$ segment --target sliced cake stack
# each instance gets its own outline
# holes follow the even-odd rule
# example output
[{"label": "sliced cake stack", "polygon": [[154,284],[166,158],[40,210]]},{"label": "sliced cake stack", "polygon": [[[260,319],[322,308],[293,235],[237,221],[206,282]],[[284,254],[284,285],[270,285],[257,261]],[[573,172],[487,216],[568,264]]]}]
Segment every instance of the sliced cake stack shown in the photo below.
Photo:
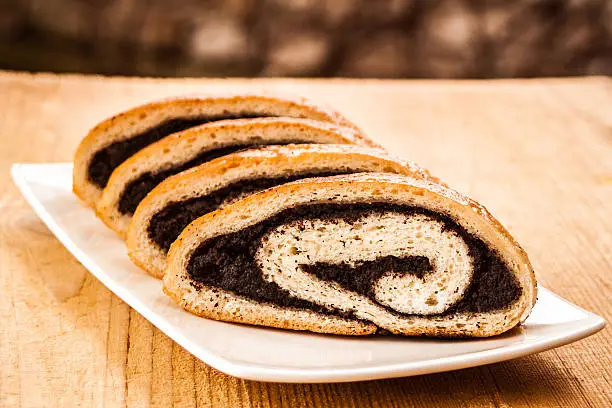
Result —
[{"label": "sliced cake stack", "polygon": [[82,142],[75,159],[74,192],[95,209],[102,221],[126,239],[129,258],[150,274],[163,280],[163,290],[189,312],[218,320],[345,335],[384,333],[446,337],[490,336],[503,333],[526,319],[536,299],[536,280],[526,254],[503,227],[481,205],[451,189],[414,163],[390,156],[342,115],[302,99],[252,95],[238,96],[177,98],[137,107],[100,123]]}]

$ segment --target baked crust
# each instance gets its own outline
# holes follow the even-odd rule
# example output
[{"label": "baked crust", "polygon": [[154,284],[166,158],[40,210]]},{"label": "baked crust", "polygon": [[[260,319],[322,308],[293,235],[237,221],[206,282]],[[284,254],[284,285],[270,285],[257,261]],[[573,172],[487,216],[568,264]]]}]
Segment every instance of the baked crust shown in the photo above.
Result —
[{"label": "baked crust", "polygon": [[150,221],[153,216],[171,202],[202,196],[238,181],[266,177],[270,178],[288,176],[315,171],[329,172],[341,170],[359,172],[385,172],[409,175],[414,177],[434,180],[428,172],[412,162],[390,156],[383,151],[352,145],[340,145],[308,144],[302,145],[270,146],[243,151],[221,157],[168,178],[151,191],[139,205],[129,225],[126,242],[129,255],[133,262],[155,277],[162,278],[165,265],[166,253],[149,238],[147,230]]},{"label": "baked crust", "polygon": [[160,169],[166,168],[186,162],[202,151],[235,144],[270,142],[287,143],[299,141],[310,143],[335,144],[350,144],[361,143],[361,136],[352,129],[324,122],[307,119],[285,118],[260,118],[258,119],[240,119],[214,122],[185,130],[166,137],[144,148],[115,169],[96,207],[96,213],[107,226],[117,232],[122,238],[126,237],[131,215],[119,213],[118,205],[121,195],[128,184],[147,172],[154,173]]},{"label": "baked crust", "polygon": [[190,96],[175,97],[148,103],[122,112],[107,119],[95,126],[81,142],[75,154],[73,176],[73,192],[89,206],[94,207],[101,195],[102,189],[89,181],[88,170],[90,162],[96,152],[112,143],[130,138],[165,121],[176,118],[192,118],[202,116],[216,116],[226,114],[255,114],[303,118],[332,123],[353,129],[360,144],[376,146],[356,125],[331,108],[313,102],[303,98],[252,94],[224,94],[226,95]]},{"label": "baked crust", "polygon": [[[422,335],[440,337],[484,337],[500,334],[523,322],[528,316],[536,300],[537,290],[535,276],[527,255],[503,226],[481,205],[454,190],[427,179],[380,173],[364,173],[353,175],[305,179],[282,185],[247,197],[235,203],[199,218],[188,226],[170,248],[164,280],[164,291],[177,301],[186,310],[220,320],[248,322],[252,324],[273,325],[277,314],[258,311],[263,304],[245,299],[218,288],[203,287],[196,290],[190,281],[186,266],[191,255],[201,242],[212,237],[240,230],[267,218],[285,209],[301,205],[325,202],[343,203],[380,202],[409,205],[428,209],[448,216],[472,234],[481,239],[498,254],[515,276],[522,290],[520,298],[504,310],[484,313],[459,313],[449,316],[406,316],[404,324],[390,331],[403,335]],[[319,315],[314,319],[299,329],[311,330],[311,326],[322,328]],[[342,328],[331,325],[324,328],[326,333],[345,334]],[[254,307],[243,309],[244,303],[250,303]],[[224,310],[223,314],[217,314],[216,309]]]},{"label": "baked crust", "polygon": [[206,291],[207,298],[194,301],[177,296],[176,292],[169,291],[164,287],[164,292],[185,309],[198,316],[215,320],[292,330],[341,335],[357,336],[375,334],[378,328],[371,323],[330,315],[323,315],[307,310],[301,310],[278,307],[274,305],[254,303],[247,299],[224,292]]}]

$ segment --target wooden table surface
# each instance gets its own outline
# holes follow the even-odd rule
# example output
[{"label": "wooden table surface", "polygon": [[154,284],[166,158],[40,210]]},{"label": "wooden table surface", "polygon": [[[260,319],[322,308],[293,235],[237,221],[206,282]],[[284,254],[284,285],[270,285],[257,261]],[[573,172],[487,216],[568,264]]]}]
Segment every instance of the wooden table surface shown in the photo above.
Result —
[{"label": "wooden table surface", "polygon": [[465,82],[443,81],[273,80],[168,80],[20,74],[5,72],[0,75],[0,407],[105,406],[206,407],[229,406],[351,406],[482,406],[603,407],[612,405],[612,336],[610,328],[572,345],[512,361],[453,372],[398,379],[344,384],[273,384],[245,381],[225,375],[198,361],[122,302],[86,271],[52,235],[25,202],[9,177],[10,163],[70,161],[79,140],[98,120],[135,104],[169,95],[196,92],[268,90],[301,94],[335,106],[393,152],[423,164],[449,184],[481,201],[507,226],[529,253],[541,284],[582,307],[612,320],[612,80],[605,78]]}]

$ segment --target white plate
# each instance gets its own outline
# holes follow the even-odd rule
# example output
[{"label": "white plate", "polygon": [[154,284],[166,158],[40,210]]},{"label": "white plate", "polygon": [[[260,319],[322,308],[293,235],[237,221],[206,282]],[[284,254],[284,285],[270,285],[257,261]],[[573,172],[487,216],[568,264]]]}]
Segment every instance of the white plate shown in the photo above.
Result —
[{"label": "white plate", "polygon": [[57,164],[15,164],[12,169],[13,178],[35,211],[68,250],[107,287],[171,338],[204,362],[230,375],[254,380],[284,382],[334,382],[366,380],[415,375],[452,370],[507,360],[564,345],[591,335],[604,327],[604,319],[570,303],[540,287],[538,302],[526,324],[496,338],[468,340],[437,340],[420,338],[379,337],[355,338],[310,334],[218,322],[197,317],[182,310],[161,292],[161,283],[130,263],[123,242],[97,219],[91,210],[82,205],[71,191],[72,164],[67,163]]}]

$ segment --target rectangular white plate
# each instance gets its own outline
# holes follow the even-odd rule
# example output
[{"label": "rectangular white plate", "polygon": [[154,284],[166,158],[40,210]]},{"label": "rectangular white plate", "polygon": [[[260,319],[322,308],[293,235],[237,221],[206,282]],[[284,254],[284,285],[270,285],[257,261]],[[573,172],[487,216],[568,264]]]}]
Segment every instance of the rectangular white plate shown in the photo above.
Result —
[{"label": "rectangular white plate", "polygon": [[605,324],[603,319],[568,302],[541,287],[537,304],[528,320],[523,326],[495,338],[468,340],[439,340],[419,338],[381,337],[354,338],[294,332],[219,322],[200,318],[185,312],[161,292],[161,283],[132,264],[127,257],[123,241],[101,223],[71,192],[72,165],[68,163],[55,164],[15,164],[12,169],[13,178],[37,214],[73,255],[107,287],[176,342],[207,364],[230,375],[254,380],[284,382],[333,382],[365,380],[416,375],[458,369],[507,360],[561,346],[588,336],[602,329]]}]

